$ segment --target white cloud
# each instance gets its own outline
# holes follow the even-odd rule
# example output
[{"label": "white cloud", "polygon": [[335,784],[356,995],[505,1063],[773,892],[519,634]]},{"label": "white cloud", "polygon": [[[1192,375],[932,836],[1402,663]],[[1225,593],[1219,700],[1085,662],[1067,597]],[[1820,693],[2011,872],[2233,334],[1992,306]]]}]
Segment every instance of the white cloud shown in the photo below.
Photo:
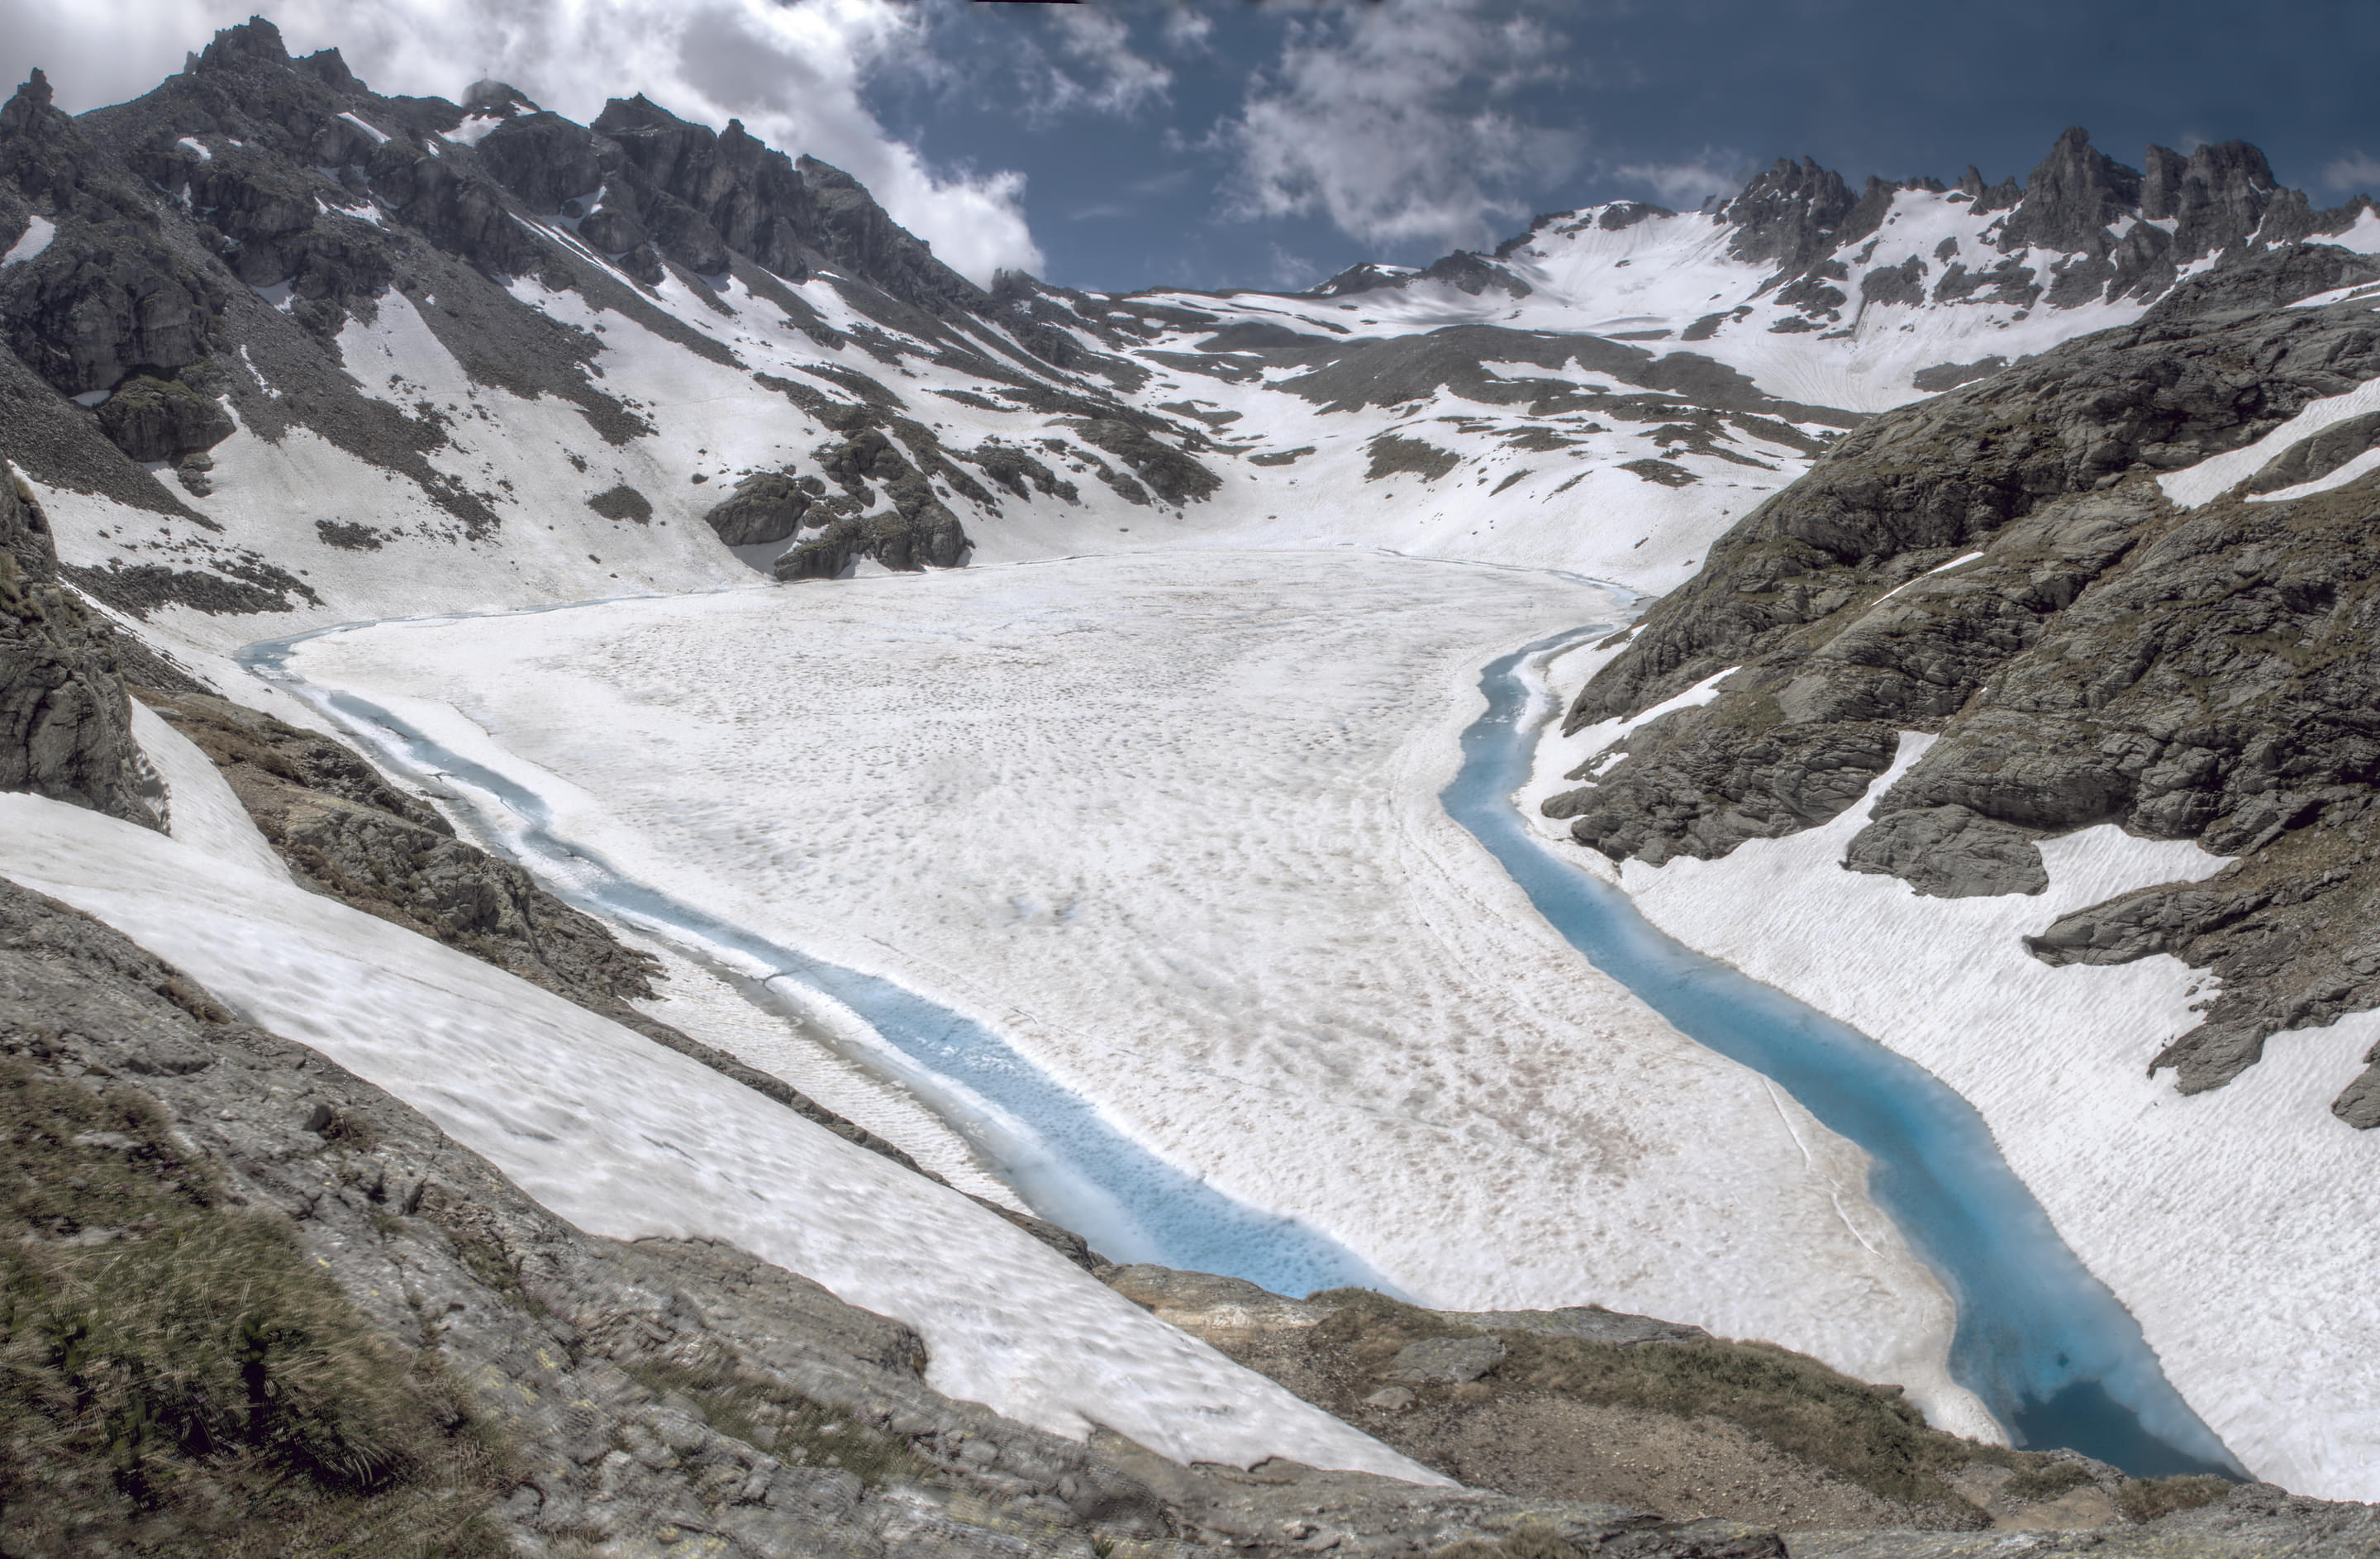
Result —
[{"label": "white cloud", "polygon": [[2333,160],[2325,165],[2320,179],[2325,188],[2340,191],[2368,192],[2380,186],[2380,160],[2360,152]]},{"label": "white cloud", "polygon": [[1733,197],[1748,182],[1749,175],[1743,170],[1742,159],[1734,153],[1718,153],[1706,150],[1697,157],[1673,163],[1641,163],[1615,165],[1605,170],[1609,177],[1650,187],[1663,203],[1675,207],[1691,208],[1711,195]]},{"label": "white cloud", "polygon": [[1377,4],[1339,8],[1289,23],[1281,60],[1252,83],[1239,116],[1221,126],[1220,140],[1235,157],[1234,208],[1243,217],[1323,213],[1347,235],[1375,244],[1475,245],[1491,235],[1490,216],[1509,222],[1529,210],[1509,191],[1560,176],[1577,160],[1576,136],[1531,124],[1499,106],[1500,98],[1559,74],[1564,40],[1531,18],[1494,8],[1485,0],[1381,0]]},{"label": "white cloud", "polygon": [[1115,11],[1083,6],[1054,7],[1048,20],[1057,35],[1059,52],[1081,70],[1081,75],[1049,67],[1046,80],[1047,95],[1037,110],[1046,115],[1078,110],[1124,115],[1148,103],[1167,97],[1174,79],[1172,70],[1133,50],[1127,24]]},{"label": "white cloud", "polygon": [[[856,177],[896,220],[933,244],[938,258],[982,284],[999,268],[1038,270],[1044,262],[1021,209],[1022,174],[934,168],[876,121],[859,95],[869,76],[930,59],[931,9],[893,0],[281,0],[273,15],[294,54],[336,45],[351,67],[382,93],[458,96],[482,76],[509,81],[548,107],[584,123],[611,97],[641,93],[684,117],[720,128],[732,116],[771,145],[832,163]],[[74,111],[141,94],[181,66],[185,50],[202,47],[216,29],[246,20],[255,0],[85,0],[76,5],[38,6],[8,0],[9,26],[0,30],[0,67],[13,84],[36,65],[48,67],[63,106]]]},{"label": "white cloud", "polygon": [[1196,7],[1193,0],[1174,0],[1168,9],[1163,30],[1167,43],[1179,54],[1198,55],[1208,52],[1214,23],[1211,16]]}]

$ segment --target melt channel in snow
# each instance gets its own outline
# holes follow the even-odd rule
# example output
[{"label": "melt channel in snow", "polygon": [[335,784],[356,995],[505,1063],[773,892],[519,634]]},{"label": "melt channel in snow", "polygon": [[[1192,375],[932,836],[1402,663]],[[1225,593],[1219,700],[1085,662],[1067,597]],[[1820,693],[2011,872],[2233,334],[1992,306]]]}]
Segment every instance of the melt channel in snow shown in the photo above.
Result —
[{"label": "melt channel in snow", "polygon": [[[1694,1039],[1771,1078],[1828,1127],[1866,1150],[1876,1163],[1867,1188],[1957,1297],[1959,1320],[1950,1367],[2025,1446],[2073,1448],[2144,1477],[2205,1471],[2238,1474],[2239,1465],[2165,1377],[2134,1317],[2078,1261],[2024,1183],[2009,1167],[1976,1109],[1929,1071],[1825,1014],[1677,941],[1643,918],[1628,894],[1562,859],[1536,834],[1512,802],[1530,779],[1539,732],[1559,709],[1532,672],[1601,628],[1553,636],[1494,661],[1481,677],[1489,711],[1463,735],[1464,767],[1444,794],[1448,810],[1500,860],[1548,919],[1585,956]],[[1774,937],[1825,937],[1826,927],[1779,916],[1767,929]]]}]

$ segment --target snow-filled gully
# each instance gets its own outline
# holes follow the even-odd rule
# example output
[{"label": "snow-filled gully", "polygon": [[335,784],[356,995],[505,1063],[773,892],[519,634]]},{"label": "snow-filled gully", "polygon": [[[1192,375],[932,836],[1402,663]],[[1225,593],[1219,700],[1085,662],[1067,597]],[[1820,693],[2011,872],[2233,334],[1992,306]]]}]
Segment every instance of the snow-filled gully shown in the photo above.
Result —
[{"label": "snow-filled gully", "polygon": [[[1875,1161],[1869,1192],[1959,1302],[1951,1370],[2024,1445],[2070,1446],[2142,1474],[2239,1468],[2167,1380],[2131,1316],[2066,1248],[1971,1105],[1928,1072],[1844,1025],[1663,935],[1621,893],[1561,859],[1531,835],[1512,801],[1529,773],[1536,730],[1546,716],[1525,676],[1530,662],[1605,627],[1556,636],[1492,661],[1480,677],[1488,709],[1463,733],[1463,765],[1441,797],[1447,812],[1490,853],[1545,918],[1575,949],[1694,1041],[1764,1075]],[[1390,1288],[1359,1256],[1300,1222],[1248,1208],[1151,1152],[1013,1048],[997,1030],[881,978],[811,956],[703,912],[635,878],[554,832],[552,807],[531,790],[458,752],[369,698],[310,684],[290,664],[294,646],[320,633],[251,645],[239,658],[253,673],[287,688],[407,770],[443,780],[483,834],[581,908],[654,934],[728,973],[754,998],[799,1013],[825,1001],[859,1016],[886,1044],[860,1058],[889,1072],[991,1156],[994,1169],[1036,1212],[1075,1230],[1111,1256],[1238,1275],[1291,1295],[1342,1285]]]}]

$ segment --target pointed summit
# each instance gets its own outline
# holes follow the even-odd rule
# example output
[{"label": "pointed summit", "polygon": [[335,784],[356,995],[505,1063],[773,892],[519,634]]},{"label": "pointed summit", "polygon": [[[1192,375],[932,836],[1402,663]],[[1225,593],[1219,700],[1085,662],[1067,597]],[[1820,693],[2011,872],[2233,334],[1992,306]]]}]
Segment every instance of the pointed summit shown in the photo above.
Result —
[{"label": "pointed summit", "polygon": [[2077,127],[2067,129],[2025,181],[2023,197],[2004,228],[2000,248],[2010,251],[2031,245],[2051,250],[2104,255],[2114,244],[2107,227],[2138,209],[2142,188],[2142,174],[2112,160],[2090,145],[2087,130]]},{"label": "pointed summit", "polygon": [[286,67],[291,62],[281,34],[273,23],[260,16],[251,16],[248,22],[220,30],[198,58],[197,69],[200,72],[231,68],[239,64],[249,62]]}]

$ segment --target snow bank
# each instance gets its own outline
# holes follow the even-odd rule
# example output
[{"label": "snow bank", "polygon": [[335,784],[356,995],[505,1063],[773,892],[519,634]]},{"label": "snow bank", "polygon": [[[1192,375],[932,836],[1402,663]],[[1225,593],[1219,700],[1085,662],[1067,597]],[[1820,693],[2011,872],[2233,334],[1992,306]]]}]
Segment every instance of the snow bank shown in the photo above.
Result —
[{"label": "snow bank", "polygon": [[1602,1303],[1806,1350],[1866,1379],[1899,1381],[1941,1421],[1989,1433],[1988,1419],[1947,1375],[1950,1301],[1865,1195],[1866,1159],[1751,1072],[1689,1041],[1579,956],[1440,805],[1487,658],[1548,626],[1609,615],[1609,593],[1556,577],[1356,554],[1184,552],[811,586],[346,632],[298,646],[294,669],[389,708],[545,801],[554,831],[674,899],[783,945],[892,980],[985,1025],[1148,1150],[1248,1207],[1301,1220],[1424,1303],[1465,1309]]},{"label": "snow bank", "polygon": [[55,801],[0,794],[0,872],[94,915],[203,981],[243,1017],[310,1046],[417,1107],[543,1205],[589,1233],[622,1239],[695,1236],[727,1241],[916,1328],[929,1348],[929,1383],[1045,1430],[1080,1439],[1099,1423],[1176,1459],[1250,1464],[1276,1455],[1431,1483],[1447,1482],[1150,1316],[995,1216],[670,1051],[464,955],[152,832]]},{"label": "snow bank", "polygon": [[[2158,484],[2170,501],[2182,507],[2200,506],[2250,478],[2289,448],[2338,423],[2380,408],[2380,379],[2374,379],[2343,394],[2310,402],[2294,417],[2251,445],[2204,459],[2192,466],[2158,477]],[[2309,491],[2320,491],[2325,483],[2306,484]]]},{"label": "snow bank", "polygon": [[290,881],[285,864],[261,834],[214,762],[192,742],[137,699],[131,702],[131,730],[137,744],[167,786],[170,836],[197,851],[238,869],[286,883]]},{"label": "snow bank", "polygon": [[[2044,895],[1945,900],[1920,896],[1900,880],[1840,870],[1845,845],[1870,817],[1864,803],[1826,826],[1783,839],[1749,841],[1720,861],[1678,859],[1657,870],[1629,861],[1620,875],[1645,915],[1670,933],[1836,1017],[1929,1068],[1973,1103],[2071,1249],[2133,1312],[2174,1386],[2252,1471],[2298,1492],[2332,1499],[2380,1499],[2380,1362],[2369,1345],[2380,1310],[2372,1277],[2371,1230],[2380,1219],[2380,1135],[2351,1130],[2326,1109],[2380,1034],[2380,1013],[2274,1037],[2263,1062],[2223,1089],[2187,1098],[2144,1069],[2163,1042],[2197,1022],[2192,1006],[2214,983],[2169,956],[2113,968],[2054,968],[2030,957],[2018,939],[2068,911],[2143,884],[2207,877],[2226,863],[2190,844],[2135,840],[2108,824],[2043,844],[2052,885]],[[1930,740],[1905,736],[1899,763],[1870,790],[1878,797]]]},{"label": "snow bank", "polygon": [[30,217],[27,229],[5,254],[0,254],[0,268],[31,261],[45,250],[55,235],[55,225],[49,219],[37,214]]}]

